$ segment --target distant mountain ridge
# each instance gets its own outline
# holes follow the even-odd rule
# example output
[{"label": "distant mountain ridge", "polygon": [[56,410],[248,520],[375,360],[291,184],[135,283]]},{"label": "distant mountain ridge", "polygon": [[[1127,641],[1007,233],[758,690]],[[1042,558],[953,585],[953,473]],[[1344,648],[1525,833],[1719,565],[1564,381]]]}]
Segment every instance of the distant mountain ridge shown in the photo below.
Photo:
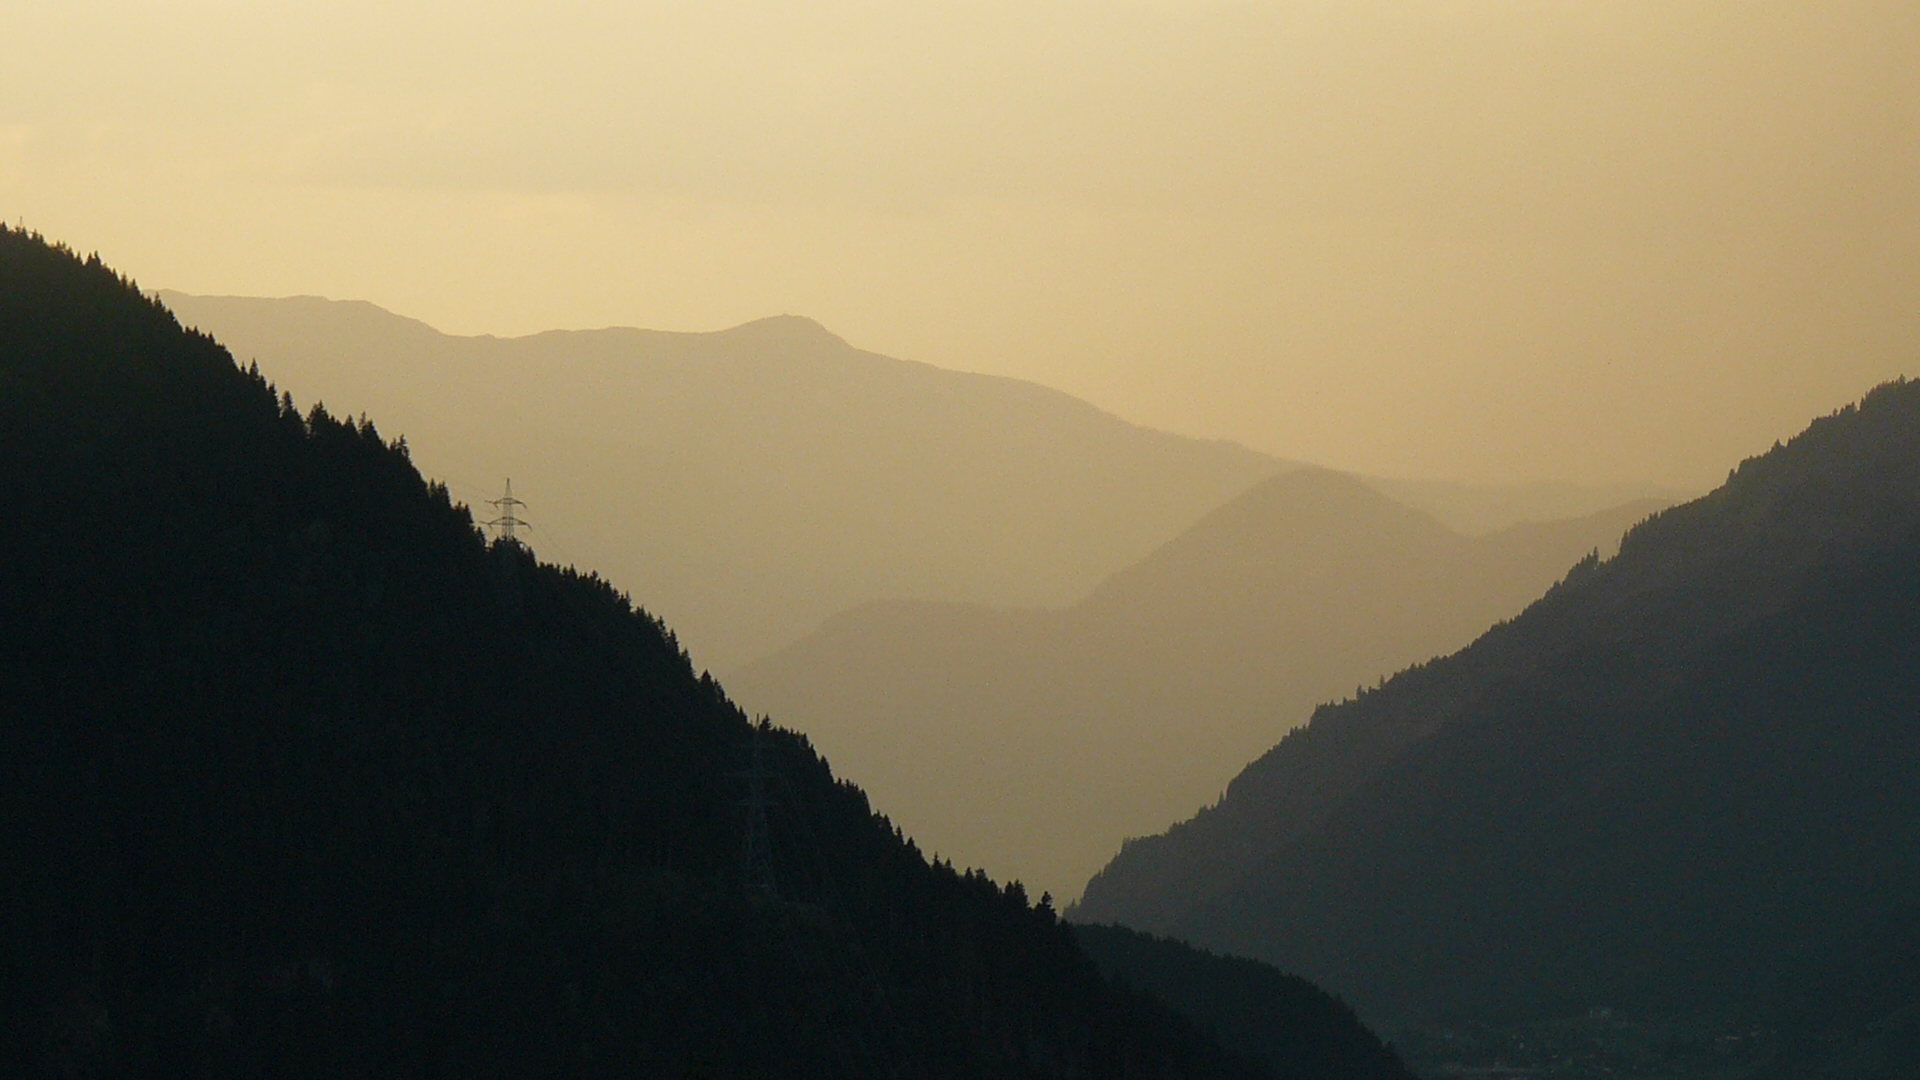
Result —
[{"label": "distant mountain ridge", "polygon": [[1569,1016],[1595,1004],[1701,1012],[1745,1006],[1842,1036],[1920,1001],[1910,926],[1920,888],[1920,682],[1920,383],[1893,383],[1740,468],[1711,495],[1661,513],[1628,533],[1616,558],[1585,560],[1542,599],[1456,654],[1410,670],[1352,701],[1327,706],[1234,780],[1222,802],[1160,835],[1133,842],[1089,883],[1075,917],[1121,923],[1268,960],[1321,982],[1379,1017]]},{"label": "distant mountain ridge", "polygon": [[801,728],[939,853],[1070,895],[1122,842],[1213,800],[1231,776],[1324,701],[1466,642],[1500,618],[1515,614],[1586,552],[1611,549],[1625,529],[1660,505],[1644,502],[1565,522],[1516,526],[1484,537],[1464,537],[1347,475],[1305,468],[1261,482],[1066,609],[1021,610],[904,602],[870,604],[838,616],[795,645],[725,676],[738,701]]},{"label": "distant mountain ridge", "polygon": [[1065,603],[1263,477],[1293,467],[1234,444],[1191,439],[1137,427],[1058,391],[1011,379],[949,371],[857,350],[809,319],[783,315],[708,334],[634,330],[553,331],[514,339],[454,337],[364,303],[203,297],[158,293],[185,323],[206,328],[288,387],[344,411],[372,410],[418,447],[423,469],[450,478],[468,501],[494,497],[507,475],[531,506],[534,546],[550,556],[605,568],[674,625],[701,664],[722,671],[780,647],[847,607],[886,596],[1033,606]]},{"label": "distant mountain ridge", "polygon": [[[535,547],[550,558],[603,568],[674,625],[701,666],[727,671],[784,647],[844,610],[875,600],[900,599],[1027,607],[1064,607],[1260,480],[1298,466],[1235,445],[1143,429],[1066,394],[1020,380],[955,372],[858,350],[809,319],[785,315],[707,334],[622,329],[554,331],[513,339],[453,336],[361,301],[193,296],[165,290],[157,294],[186,323],[204,328],[300,397],[349,413],[372,412],[418,447],[422,467],[471,505],[496,497],[506,476],[531,505]],[[1471,532],[1525,519],[1574,516],[1660,491],[1470,486],[1394,481],[1401,498]]]}]

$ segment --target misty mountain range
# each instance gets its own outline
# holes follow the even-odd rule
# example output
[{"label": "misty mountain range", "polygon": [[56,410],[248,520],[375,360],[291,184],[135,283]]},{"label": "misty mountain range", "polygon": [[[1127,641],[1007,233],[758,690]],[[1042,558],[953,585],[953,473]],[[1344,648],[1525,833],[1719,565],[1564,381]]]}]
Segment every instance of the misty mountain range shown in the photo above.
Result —
[{"label": "misty mountain range", "polygon": [[[370,423],[306,411],[98,263],[0,228],[0,446],[20,527],[0,535],[0,740],[2,1062],[18,1075],[267,1074],[623,1075],[1405,1077],[1401,1062],[1340,999],[1414,1039],[1425,1067],[1449,1074],[1911,1078],[1920,1059],[1920,683],[1920,384],[1893,382],[1738,469],[1707,497],[1463,535],[1353,476],[1278,467],[1061,608],[868,602],[738,674],[744,694],[790,695],[783,712],[888,748],[856,769],[907,768],[890,800],[964,804],[1003,850],[1149,798],[1234,741],[1277,741],[1191,819],[1122,846],[1061,923],[1049,901],[923,852],[796,732],[751,722],[658,620],[596,576],[541,563],[517,543],[485,543],[470,514]],[[883,358],[846,377],[841,344],[809,325],[776,320],[706,337],[618,331],[601,404],[625,402],[635,341],[685,355],[657,366],[695,385],[813,337],[813,366],[784,390],[870,383]],[[471,380],[477,369],[446,358],[409,368],[414,402],[440,401],[426,375]],[[1269,728],[1290,696],[1328,701],[1290,733]],[[544,424],[564,413],[536,394],[519,403]],[[763,471],[779,439],[739,459]]]},{"label": "misty mountain range", "polygon": [[[409,438],[423,469],[478,509],[511,475],[535,525],[531,543],[546,556],[607,573],[668,622],[701,666],[726,672],[792,643],[835,614],[871,601],[896,599],[1022,607],[1065,607],[1262,479],[1299,467],[1230,443],[1185,438],[1136,426],[1062,393],[1019,380],[949,371],[858,350],[807,319],[780,316],[709,334],[621,329],[552,332],[512,339],[453,336],[362,302],[193,296],[158,293],[185,324],[206,330],[303,399],[381,417],[384,428]],[[1678,496],[1650,486],[1476,485],[1382,480],[1383,490],[1463,531],[1486,532],[1518,521],[1579,516],[1642,497]]]},{"label": "misty mountain range", "polygon": [[1461,647],[1498,620],[1515,614],[1590,551],[1611,552],[1624,530],[1663,504],[1643,501],[1571,521],[1513,526],[1485,536],[1465,537],[1344,474],[1305,468],[1263,481],[1137,563],[1105,580],[1079,603],[1059,610],[1023,610],[918,602],[878,602],[847,612],[778,654],[724,675],[735,700],[802,730],[932,850],[1071,897],[1126,837],[1154,832],[1216,798],[1230,777],[1307,717],[1314,707],[1409,665]]},{"label": "misty mountain range", "polygon": [[668,621],[702,666],[725,670],[784,645],[835,613],[867,600],[895,596],[1010,604],[1064,604],[1263,476],[1289,467],[1236,445],[1187,439],[1135,427],[1056,391],[1013,380],[951,372],[861,352],[807,319],[778,317],[707,335],[615,330],[549,333],[509,340],[452,337],[370,306],[305,299],[266,301],[162,295],[186,323],[208,330],[305,399],[375,414],[417,446],[423,469],[468,484],[461,496],[477,504],[510,475],[536,526],[530,542],[545,555],[607,572]]}]

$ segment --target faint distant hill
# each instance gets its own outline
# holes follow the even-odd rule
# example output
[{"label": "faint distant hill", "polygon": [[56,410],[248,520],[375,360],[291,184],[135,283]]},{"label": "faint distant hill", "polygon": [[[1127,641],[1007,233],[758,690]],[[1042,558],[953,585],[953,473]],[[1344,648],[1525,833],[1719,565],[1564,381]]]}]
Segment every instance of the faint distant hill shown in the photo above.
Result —
[{"label": "faint distant hill", "polygon": [[1660,506],[1641,502],[1572,521],[1515,526],[1483,537],[1469,538],[1343,474],[1310,468],[1268,479],[1063,610],[1016,610],[930,603],[882,602],[854,609],[776,655],[726,674],[736,700],[803,730],[933,850],[1065,894],[1073,893],[1128,836],[1143,835],[1214,800],[1234,773],[1306,719],[1314,706],[1411,664],[1460,647],[1497,620],[1515,614],[1590,550],[1610,550],[1626,528]]},{"label": "faint distant hill", "polygon": [[1650,500],[1669,505],[1698,496],[1702,491],[1635,483],[1587,484],[1547,481],[1493,484],[1479,484],[1437,479],[1411,479],[1368,476],[1368,484],[1402,504],[1429,514],[1451,529],[1469,535],[1482,535],[1516,523],[1566,520],[1632,502]]},{"label": "faint distant hill", "polygon": [[[729,669],[790,643],[837,612],[871,600],[898,598],[1019,606],[1065,605],[1259,480],[1294,467],[1234,444],[1191,439],[1138,427],[1062,393],[1019,380],[949,371],[857,350],[807,319],[781,316],[710,334],[622,329],[545,333],[517,339],[451,336],[363,302],[192,296],[164,291],[159,296],[186,323],[207,330],[303,400],[323,400],[338,413],[370,412],[414,443],[422,467],[476,506],[511,476],[538,529],[531,538],[543,556],[603,569],[671,623],[702,666]],[[1468,508],[1467,530],[1547,515],[1535,493],[1519,489],[1442,488],[1421,504],[1447,519],[1455,503]],[[1619,501],[1610,492],[1575,491],[1588,511]]]},{"label": "faint distant hill", "polygon": [[[1587,560],[1524,612],[1455,654],[1405,673],[1351,701],[1327,706],[1234,780],[1221,804],[1125,849],[1088,885],[1076,916],[1128,925],[1267,960],[1327,986],[1375,1017],[1554,1020],[1606,1005],[1699,1016],[1761,1016],[1742,1031],[1779,1032],[1774,1076],[1912,1076],[1920,1034],[1920,538],[1920,383],[1893,383],[1738,468],[1722,488],[1635,527],[1612,560]],[[1842,1061],[1893,1034],[1905,1045],[1878,1065]]]}]

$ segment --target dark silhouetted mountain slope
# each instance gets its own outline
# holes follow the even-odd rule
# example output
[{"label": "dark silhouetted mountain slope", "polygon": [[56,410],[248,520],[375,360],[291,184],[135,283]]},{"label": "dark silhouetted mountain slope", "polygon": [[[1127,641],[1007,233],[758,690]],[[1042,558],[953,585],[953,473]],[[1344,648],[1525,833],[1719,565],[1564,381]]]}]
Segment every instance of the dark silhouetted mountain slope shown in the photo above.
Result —
[{"label": "dark silhouetted mountain slope", "polygon": [[1305,1080],[1355,1070],[1372,1080],[1412,1080],[1412,1075],[1396,1054],[1365,1027],[1347,1005],[1305,980],[1285,974],[1263,963],[1238,957],[1219,956],[1170,939],[1160,938],[1117,926],[1075,924],[1074,937],[1104,971],[1168,1003],[1216,1033],[1225,1045],[1264,1063],[1282,1078]]},{"label": "dark silhouetted mountain slope", "polygon": [[995,868],[1068,895],[1130,835],[1139,835],[1216,798],[1230,777],[1328,698],[1460,645],[1536,596],[1586,552],[1609,548],[1656,504],[1638,504],[1570,522],[1516,526],[1485,537],[1465,538],[1342,473],[1303,469],[1262,482],[1067,609],[1040,611],[897,602],[855,608],[781,653],[727,675],[738,700],[801,728],[932,848],[964,862]]},{"label": "dark silhouetted mountain slope", "polygon": [[[653,619],[600,579],[538,563],[521,546],[485,543],[468,514],[369,425],[294,406],[102,265],[0,228],[0,472],[8,477],[9,526],[0,532],[0,1065],[6,1076],[530,1077],[1237,1077],[1257,1074],[1154,1000],[1107,982],[1049,908],[977,875],[930,863],[795,734],[750,724]],[[742,802],[766,807],[761,832]],[[751,798],[756,774],[772,805]]]},{"label": "dark silhouetted mountain slope", "polygon": [[1234,780],[1224,801],[1162,835],[1133,843],[1088,885],[1079,917],[1128,923],[1268,960],[1327,985],[1377,1016],[1562,1016],[1597,1003],[1688,1012],[1745,1006],[1808,1018],[1843,1000],[1860,1001],[1853,1023],[1920,1001],[1910,926],[1920,878],[1920,480],[1920,384],[1890,384],[1737,470],[1721,489],[1635,527],[1612,560],[1586,560],[1536,604],[1457,654],[1404,673],[1353,701],[1327,706]]}]

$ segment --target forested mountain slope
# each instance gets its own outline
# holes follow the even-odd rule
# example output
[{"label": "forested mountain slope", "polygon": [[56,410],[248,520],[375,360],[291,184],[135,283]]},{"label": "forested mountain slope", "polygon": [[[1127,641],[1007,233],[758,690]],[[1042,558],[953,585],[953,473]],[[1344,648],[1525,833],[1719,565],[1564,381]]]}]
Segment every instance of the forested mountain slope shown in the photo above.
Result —
[{"label": "forested mountain slope", "polygon": [[[1232,1077],[1257,1075],[1155,1001],[1108,984],[1049,908],[981,876],[930,863],[795,734],[750,725],[657,622],[600,579],[536,563],[522,547],[485,543],[468,515],[369,425],[305,413],[104,267],[17,231],[0,230],[0,469],[8,478],[10,525],[0,536],[0,1071],[9,1076],[529,1077]],[[754,784],[769,796],[765,847],[745,843]]]},{"label": "forested mountain slope", "polygon": [[1411,1080],[1412,1075],[1393,1049],[1364,1027],[1350,1008],[1321,988],[1255,960],[1212,954],[1180,942],[1110,925],[1075,924],[1074,937],[1101,968],[1127,984],[1152,993],[1216,1033],[1224,1044],[1260,1061],[1285,1080],[1312,1080],[1357,1069],[1371,1080]]},{"label": "forested mountain slope", "polygon": [[1738,469],[1721,489],[1634,528],[1613,560],[1588,560],[1525,612],[1456,655],[1414,668],[1349,702],[1327,706],[1236,779],[1222,802],[1162,835],[1133,843],[1088,885],[1078,918],[1119,921],[1269,960],[1327,985],[1378,1017],[1567,1015],[1597,1004],[1695,1012],[1741,1006],[1834,1023],[1862,1024],[1920,1001],[1911,927],[1920,893],[1920,605],[1920,384],[1894,383]]},{"label": "forested mountain slope", "polygon": [[1641,502],[1577,520],[1517,526],[1483,537],[1462,537],[1352,477],[1323,470],[1300,470],[1262,482],[1066,609],[1034,611],[916,603],[874,604],[846,613],[785,651],[726,675],[738,701],[806,731],[846,774],[873,792],[923,843],[966,864],[993,866],[1067,896],[1130,836],[1146,833],[1215,799],[1233,774],[1308,716],[1314,704],[1466,643],[1497,620],[1513,615],[1590,550],[1611,550],[1627,527],[1659,506]]}]

